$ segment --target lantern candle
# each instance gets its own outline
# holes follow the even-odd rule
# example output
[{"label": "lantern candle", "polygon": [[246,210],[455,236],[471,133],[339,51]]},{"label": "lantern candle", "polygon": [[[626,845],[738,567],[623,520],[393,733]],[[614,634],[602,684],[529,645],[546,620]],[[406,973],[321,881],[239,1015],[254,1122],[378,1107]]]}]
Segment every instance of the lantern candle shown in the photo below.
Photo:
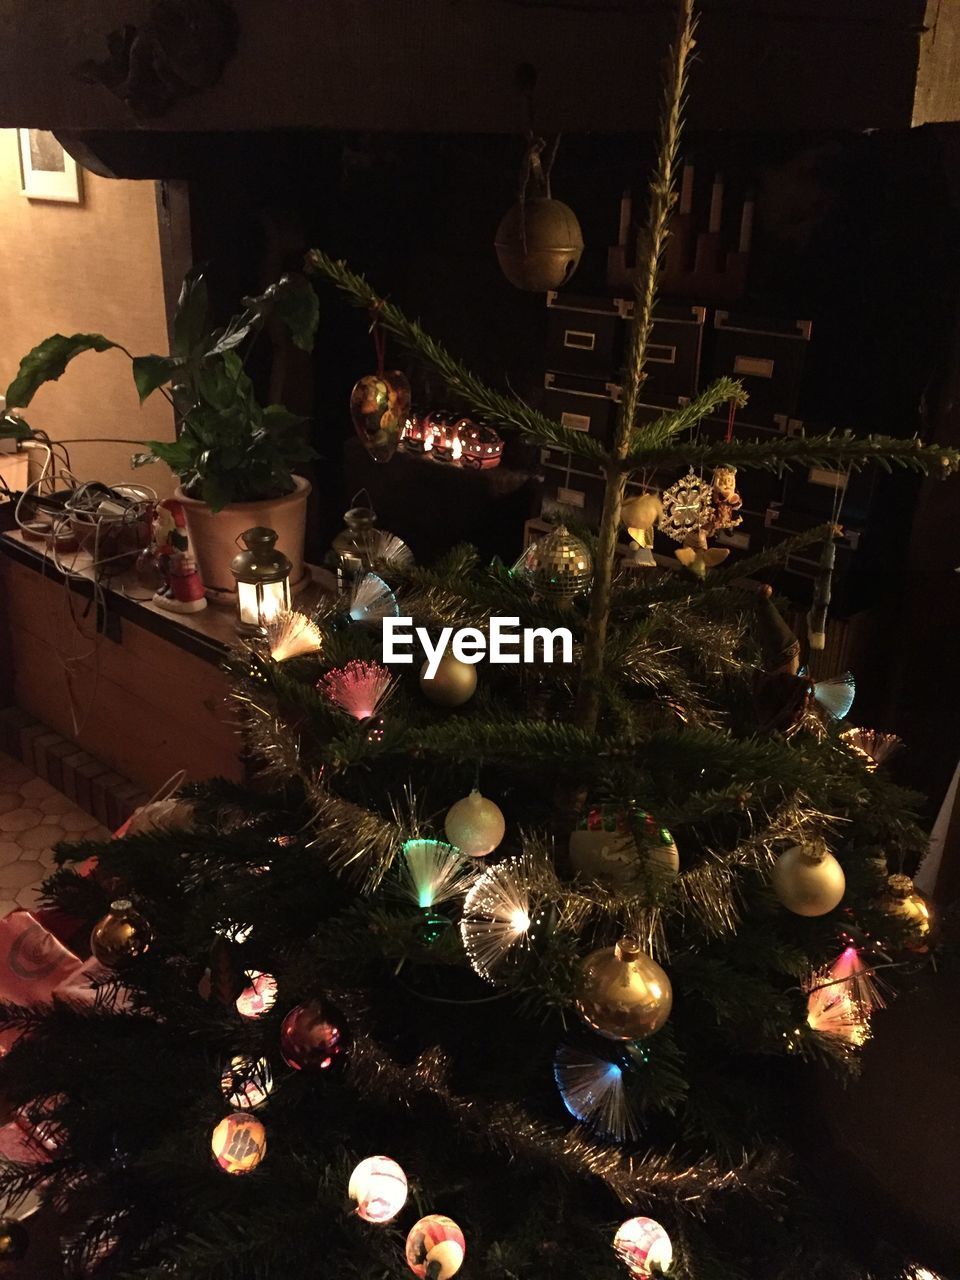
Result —
[{"label": "lantern candle", "polygon": [[249,635],[263,635],[280,614],[291,608],[290,574],[292,567],[290,560],[276,546],[277,534],[274,530],[258,526],[247,530],[239,536],[247,548],[232,559],[231,570],[237,584],[238,632]]}]

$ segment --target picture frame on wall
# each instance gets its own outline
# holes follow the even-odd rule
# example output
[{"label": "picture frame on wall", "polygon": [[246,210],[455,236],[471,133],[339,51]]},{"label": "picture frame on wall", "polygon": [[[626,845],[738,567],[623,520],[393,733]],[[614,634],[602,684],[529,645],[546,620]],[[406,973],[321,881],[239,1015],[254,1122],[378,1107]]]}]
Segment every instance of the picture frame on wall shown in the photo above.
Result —
[{"label": "picture frame on wall", "polygon": [[80,171],[76,161],[67,153],[51,131],[21,128],[18,132],[22,195],[30,199],[80,204],[82,197]]}]

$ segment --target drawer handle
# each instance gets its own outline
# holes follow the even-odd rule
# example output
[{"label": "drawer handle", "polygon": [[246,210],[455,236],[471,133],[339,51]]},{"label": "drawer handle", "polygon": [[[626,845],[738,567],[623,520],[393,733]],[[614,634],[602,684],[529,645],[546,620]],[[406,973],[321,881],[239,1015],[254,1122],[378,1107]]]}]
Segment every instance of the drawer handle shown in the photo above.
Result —
[{"label": "drawer handle", "polygon": [[749,356],[739,355],[735,357],[733,370],[734,374],[769,379],[773,379],[775,364],[773,359]]},{"label": "drawer handle", "polygon": [[580,331],[573,329],[566,329],[564,333],[563,347],[583,351],[594,351],[596,344],[596,334],[588,331]]}]

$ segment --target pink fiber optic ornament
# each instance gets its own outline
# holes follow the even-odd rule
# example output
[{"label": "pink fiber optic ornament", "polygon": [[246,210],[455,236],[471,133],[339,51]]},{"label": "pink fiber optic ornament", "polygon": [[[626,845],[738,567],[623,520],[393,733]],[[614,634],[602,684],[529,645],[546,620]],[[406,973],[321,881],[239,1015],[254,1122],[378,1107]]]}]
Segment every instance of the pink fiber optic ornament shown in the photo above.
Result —
[{"label": "pink fiber optic ornament", "polygon": [[394,678],[387,668],[377,663],[354,660],[349,662],[342,668],[331,670],[318,681],[318,690],[349,715],[360,722],[375,716],[393,686]]}]

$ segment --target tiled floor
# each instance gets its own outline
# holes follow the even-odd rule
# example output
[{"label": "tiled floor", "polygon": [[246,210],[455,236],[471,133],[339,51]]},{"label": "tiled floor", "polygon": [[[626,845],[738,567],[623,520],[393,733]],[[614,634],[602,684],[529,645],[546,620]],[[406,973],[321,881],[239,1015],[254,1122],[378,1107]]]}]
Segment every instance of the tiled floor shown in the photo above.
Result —
[{"label": "tiled floor", "polygon": [[109,834],[96,820],[43,780],[36,777],[18,761],[0,752],[0,918],[17,907],[30,908],[36,904],[38,887],[54,866],[51,851],[53,845],[64,839],[105,837]]}]

